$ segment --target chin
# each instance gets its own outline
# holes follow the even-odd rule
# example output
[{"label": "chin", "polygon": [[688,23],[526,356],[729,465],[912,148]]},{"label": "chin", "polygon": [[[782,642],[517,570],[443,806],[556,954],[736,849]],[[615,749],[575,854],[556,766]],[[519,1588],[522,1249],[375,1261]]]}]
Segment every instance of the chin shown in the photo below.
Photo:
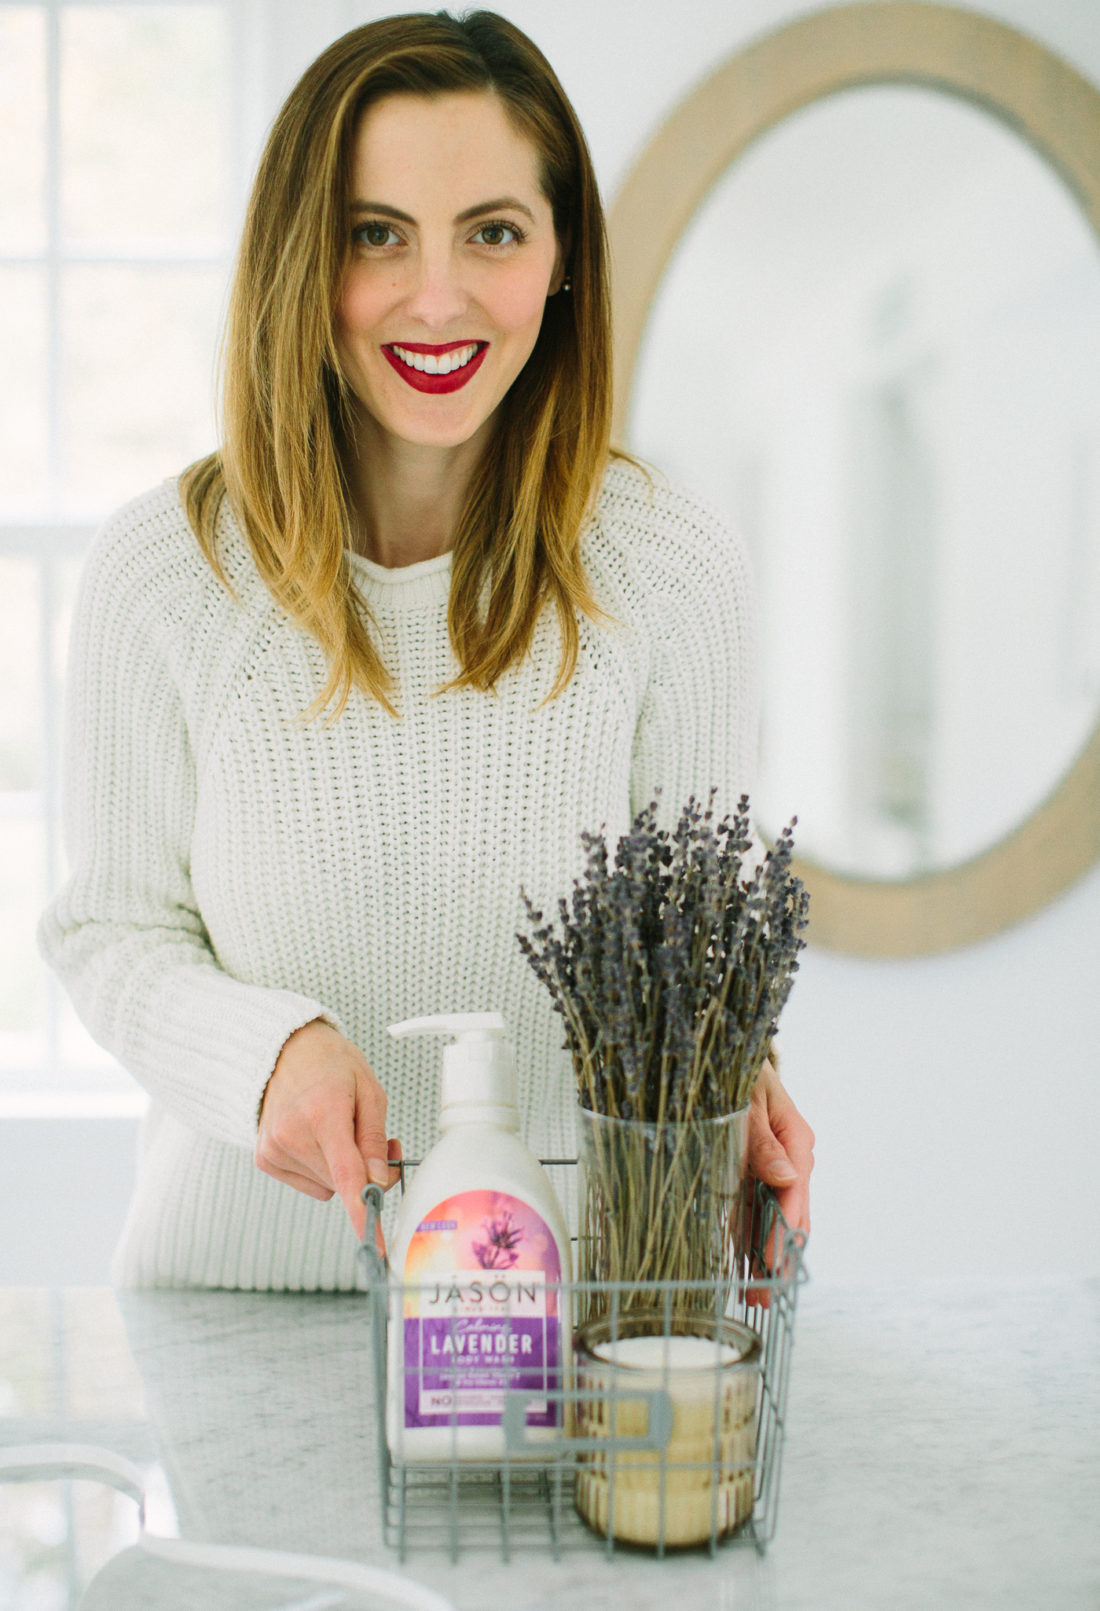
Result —
[{"label": "chin", "polygon": [[468,441],[484,426],[492,411],[479,410],[457,418],[433,420],[418,409],[411,414],[380,421],[386,429],[408,442],[423,446],[456,447]]},{"label": "chin", "polygon": [[424,426],[396,430],[392,433],[408,443],[419,446],[445,448],[456,448],[468,442],[477,432],[484,421],[478,420],[465,425],[455,426],[447,428],[441,426],[434,429]]}]

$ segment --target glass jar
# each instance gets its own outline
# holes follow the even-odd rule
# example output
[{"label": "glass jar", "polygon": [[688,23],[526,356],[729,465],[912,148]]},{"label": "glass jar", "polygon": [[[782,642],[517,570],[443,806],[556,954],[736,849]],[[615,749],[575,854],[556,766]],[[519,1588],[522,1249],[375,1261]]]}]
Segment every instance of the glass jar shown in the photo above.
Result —
[{"label": "glass jar", "polygon": [[580,1322],[609,1311],[610,1293],[601,1289],[607,1283],[637,1283],[629,1289],[618,1289],[614,1307],[620,1312],[653,1305],[657,1298],[652,1283],[694,1283],[693,1288],[678,1288],[672,1298],[673,1311],[722,1315],[738,1271],[741,1248],[741,1196],[744,1177],[749,1108],[718,1118],[661,1123],[612,1118],[581,1108],[578,1115],[578,1156],[581,1169],[581,1204],[578,1251]]},{"label": "glass jar", "polygon": [[[575,1339],[576,1435],[582,1442],[575,1479],[575,1505],[581,1515],[595,1530],[619,1541],[662,1548],[713,1543],[742,1525],[752,1513],[755,1494],[755,1460],[761,1352],[760,1337],[747,1326],[731,1320],[696,1316],[671,1319],[666,1309],[658,1307],[599,1320],[580,1328]],[[583,1451],[583,1439],[593,1439],[592,1454]]]}]

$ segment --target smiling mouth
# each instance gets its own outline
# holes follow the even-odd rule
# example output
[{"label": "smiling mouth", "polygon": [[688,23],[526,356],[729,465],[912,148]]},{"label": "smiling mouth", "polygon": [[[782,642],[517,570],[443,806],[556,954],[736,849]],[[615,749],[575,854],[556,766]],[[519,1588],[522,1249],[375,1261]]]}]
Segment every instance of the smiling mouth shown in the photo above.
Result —
[{"label": "smiling mouth", "polygon": [[480,367],[489,344],[485,342],[473,341],[463,343],[455,342],[437,348],[418,343],[394,343],[383,345],[382,350],[391,367],[413,388],[422,392],[437,393],[454,391],[465,385]]},{"label": "smiling mouth", "polygon": [[434,375],[439,374],[446,375],[464,367],[473,358],[484,343],[472,342],[460,346],[432,351],[416,347],[408,347],[394,343],[387,350],[394,352],[403,362],[421,372]]}]

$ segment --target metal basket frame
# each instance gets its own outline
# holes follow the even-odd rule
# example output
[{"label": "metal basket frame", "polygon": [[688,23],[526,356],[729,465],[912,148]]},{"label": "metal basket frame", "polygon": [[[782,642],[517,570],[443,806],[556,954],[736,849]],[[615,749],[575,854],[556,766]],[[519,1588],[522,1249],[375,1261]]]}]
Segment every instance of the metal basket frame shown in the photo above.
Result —
[{"label": "metal basket frame", "polygon": [[[570,1543],[591,1546],[594,1536],[582,1521],[566,1530],[574,1474],[582,1455],[615,1455],[609,1463],[611,1519],[604,1547],[609,1555],[618,1547],[613,1526],[615,1469],[620,1453],[641,1449],[659,1455],[661,1523],[655,1554],[665,1554],[664,1527],[665,1455],[672,1417],[668,1393],[630,1391],[629,1399],[649,1398],[651,1411],[645,1435],[599,1439],[561,1435],[536,1447],[526,1440],[526,1407],[533,1394],[518,1389],[506,1392],[501,1420],[505,1448],[501,1459],[420,1460],[394,1457],[387,1440],[387,1334],[391,1305],[413,1290],[394,1282],[377,1247],[384,1198],[381,1187],[370,1185],[362,1193],[368,1212],[359,1256],[369,1288],[372,1381],[376,1414],[383,1537],[403,1562],[415,1548],[446,1548],[453,1563],[463,1547],[498,1549],[506,1562],[516,1549],[545,1548],[555,1560]],[[569,1295],[571,1315],[581,1312],[581,1301],[597,1294],[611,1316],[613,1337],[622,1296],[643,1294],[665,1315],[664,1334],[671,1334],[674,1298],[705,1288],[714,1295],[711,1312],[750,1327],[760,1342],[754,1458],[744,1466],[752,1472],[753,1502],[749,1517],[735,1532],[720,1537],[715,1484],[710,1539],[700,1546],[713,1556],[719,1549],[749,1544],[761,1553],[775,1533],[798,1287],[808,1278],[804,1263],[805,1233],[789,1227],[771,1190],[757,1182],[751,1201],[747,1251],[734,1278],[720,1285],[679,1281],[547,1283],[547,1290]],[[598,1396],[575,1387],[539,1392],[539,1397],[574,1407]],[[577,1159],[543,1159],[544,1168],[576,1171]],[[414,1166],[412,1161],[402,1166],[401,1189]]]}]

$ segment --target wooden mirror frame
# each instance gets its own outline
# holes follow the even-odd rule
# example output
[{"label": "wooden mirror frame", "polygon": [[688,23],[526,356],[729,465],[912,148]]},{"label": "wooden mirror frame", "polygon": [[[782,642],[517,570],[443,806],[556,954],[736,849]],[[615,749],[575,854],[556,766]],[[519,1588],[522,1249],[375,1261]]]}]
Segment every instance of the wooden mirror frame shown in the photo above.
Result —
[{"label": "wooden mirror frame", "polygon": [[[921,0],[876,0],[834,7],[809,15],[757,40],[724,62],[673,111],[636,162],[609,212],[614,292],[616,410],[614,439],[624,441],[634,372],[654,298],[681,235],[717,181],[754,140],[806,105],[850,88],[902,83],[945,92],[990,112],[1031,145],[1067,184],[1100,239],[1100,90],[1038,42],[987,16]],[[860,956],[901,957],[941,952],[976,942],[1022,920],[1056,897],[1100,859],[1100,721],[1053,793],[1017,828],[983,853],[943,870],[899,881],[844,876],[807,861],[795,864],[811,895],[810,941],[829,949]]]}]

